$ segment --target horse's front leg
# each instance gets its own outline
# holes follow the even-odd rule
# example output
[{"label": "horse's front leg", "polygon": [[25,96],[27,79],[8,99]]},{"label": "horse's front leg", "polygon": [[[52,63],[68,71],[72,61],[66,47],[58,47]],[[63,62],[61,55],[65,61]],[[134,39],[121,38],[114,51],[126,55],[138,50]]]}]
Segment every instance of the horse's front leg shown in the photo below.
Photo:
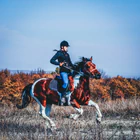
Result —
[{"label": "horse's front leg", "polygon": [[96,108],[96,121],[100,123],[102,118],[102,115],[100,110],[98,104],[91,100],[89,100],[88,105],[88,106],[92,106]]},{"label": "horse's front leg", "polygon": [[78,108],[74,107],[74,109],[78,112],[74,114],[70,114],[70,117],[68,118],[71,118],[75,120],[80,116],[83,114],[83,109],[82,108]]}]

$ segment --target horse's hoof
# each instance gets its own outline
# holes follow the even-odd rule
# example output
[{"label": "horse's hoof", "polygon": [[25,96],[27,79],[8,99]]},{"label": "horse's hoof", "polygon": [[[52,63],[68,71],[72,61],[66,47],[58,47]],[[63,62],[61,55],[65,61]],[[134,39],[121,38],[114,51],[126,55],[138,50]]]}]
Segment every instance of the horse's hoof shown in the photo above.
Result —
[{"label": "horse's hoof", "polygon": [[71,119],[77,120],[77,118],[81,115],[77,114],[72,114],[68,117]]},{"label": "horse's hoof", "polygon": [[39,110],[39,115],[42,116],[42,114]]},{"label": "horse's hoof", "polygon": [[57,130],[57,127],[56,126],[52,126],[51,129],[52,131]]},{"label": "horse's hoof", "polygon": [[57,128],[56,127],[53,127],[52,126],[51,131],[53,135],[57,135]]},{"label": "horse's hoof", "polygon": [[74,118],[74,114],[70,114],[69,118],[72,119]]},{"label": "horse's hoof", "polygon": [[52,128],[47,128],[46,131],[47,131],[47,135],[50,136],[57,135],[56,129]]},{"label": "horse's hoof", "polygon": [[101,118],[96,118],[96,120],[97,124],[101,124]]},{"label": "horse's hoof", "polygon": [[53,136],[53,130],[52,132],[51,128],[47,128],[46,130],[47,134],[47,136]]}]

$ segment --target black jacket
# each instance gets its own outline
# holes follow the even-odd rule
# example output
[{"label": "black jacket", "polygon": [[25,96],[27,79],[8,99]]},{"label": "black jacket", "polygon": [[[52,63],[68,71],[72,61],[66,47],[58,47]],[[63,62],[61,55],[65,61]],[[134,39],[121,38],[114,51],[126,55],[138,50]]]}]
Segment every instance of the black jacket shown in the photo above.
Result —
[{"label": "black jacket", "polygon": [[[67,52],[63,51],[59,50],[61,51],[57,51],[57,53],[51,58],[50,63],[55,64],[53,65],[58,65],[62,62],[65,62],[64,66],[71,68],[73,68],[74,67],[71,61],[69,54]],[[65,72],[70,73],[70,70],[62,66],[61,68],[60,66],[60,72]]]}]

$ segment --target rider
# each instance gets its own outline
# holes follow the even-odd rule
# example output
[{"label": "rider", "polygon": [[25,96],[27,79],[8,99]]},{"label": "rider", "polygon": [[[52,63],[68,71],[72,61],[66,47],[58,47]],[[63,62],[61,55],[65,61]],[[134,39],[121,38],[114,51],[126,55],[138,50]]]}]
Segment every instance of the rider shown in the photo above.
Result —
[{"label": "rider", "polygon": [[[68,42],[64,40],[64,42],[63,40],[60,44],[60,50],[58,51],[57,52],[51,59],[50,62],[51,63],[55,65],[59,65],[60,67],[60,75],[62,79],[63,83],[62,87],[61,88],[61,95],[59,104],[62,105],[64,104],[62,103],[65,103],[66,94],[66,90],[68,85],[69,79],[68,81],[68,77],[71,72],[69,68],[73,68],[74,67],[71,61],[69,54],[67,53],[68,51],[69,44]],[[68,100],[67,104],[70,105],[70,101],[68,99],[67,102]]]}]

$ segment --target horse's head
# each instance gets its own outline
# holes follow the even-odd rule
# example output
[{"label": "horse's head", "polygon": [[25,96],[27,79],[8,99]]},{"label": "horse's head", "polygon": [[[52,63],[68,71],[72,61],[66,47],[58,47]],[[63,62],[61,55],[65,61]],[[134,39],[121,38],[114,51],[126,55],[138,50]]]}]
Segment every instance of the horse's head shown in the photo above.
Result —
[{"label": "horse's head", "polygon": [[100,79],[101,77],[101,76],[100,72],[96,69],[96,65],[93,63],[92,62],[92,56],[90,59],[83,57],[82,56],[82,61],[76,64],[79,64],[76,66],[80,68],[78,69],[83,72],[85,76],[87,76],[91,78]]}]

